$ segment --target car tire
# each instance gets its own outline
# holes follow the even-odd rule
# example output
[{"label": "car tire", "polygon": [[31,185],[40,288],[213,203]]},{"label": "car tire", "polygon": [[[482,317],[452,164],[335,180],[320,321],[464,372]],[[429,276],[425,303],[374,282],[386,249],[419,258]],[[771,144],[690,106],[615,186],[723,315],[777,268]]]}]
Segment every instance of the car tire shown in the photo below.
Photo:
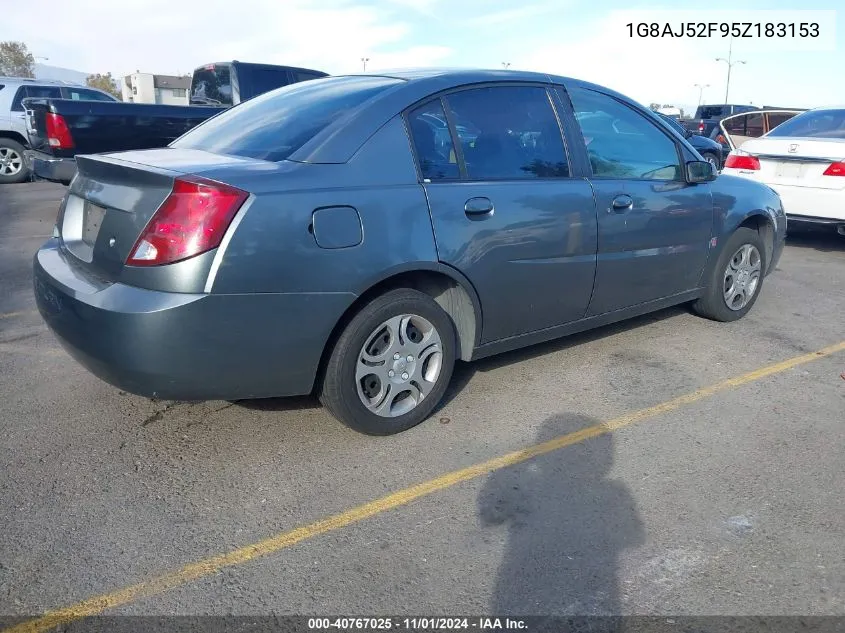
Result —
[{"label": "car tire", "polygon": [[702,152],[702,156],[706,161],[711,163],[716,169],[716,171],[720,171],[721,167],[719,159],[717,155],[711,152]]},{"label": "car tire", "polygon": [[333,416],[352,429],[370,435],[390,435],[412,428],[427,418],[443,398],[452,375],[456,357],[456,338],[454,325],[448,314],[428,295],[412,289],[395,289],[377,297],[363,307],[348,323],[334,345],[325,367],[320,388],[320,401]]},{"label": "car tire", "polygon": [[30,172],[24,159],[24,155],[25,149],[23,145],[10,138],[4,137],[0,137],[0,184],[8,184],[24,182],[30,180]]},{"label": "car tire", "polygon": [[766,273],[765,250],[763,241],[758,231],[745,227],[740,227],[728,238],[714,267],[704,295],[692,304],[693,310],[700,315],[713,320],[725,322],[735,321],[741,318],[750,311],[760,294]]}]

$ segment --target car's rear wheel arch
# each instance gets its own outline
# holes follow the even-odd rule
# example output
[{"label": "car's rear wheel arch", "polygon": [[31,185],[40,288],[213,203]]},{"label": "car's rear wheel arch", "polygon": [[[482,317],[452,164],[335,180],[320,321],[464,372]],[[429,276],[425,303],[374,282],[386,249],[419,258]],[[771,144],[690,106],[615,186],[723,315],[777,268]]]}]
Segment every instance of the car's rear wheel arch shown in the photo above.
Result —
[{"label": "car's rear wheel arch", "polygon": [[366,305],[376,297],[394,289],[403,288],[415,289],[428,295],[449,315],[455,327],[457,345],[456,358],[466,361],[470,360],[479,338],[481,321],[481,307],[476,294],[470,283],[456,271],[435,264],[430,268],[420,268],[395,272],[372,284],[348,307],[334,327],[323,349],[316,384],[319,388],[330,355],[338,339],[354,316]]}]

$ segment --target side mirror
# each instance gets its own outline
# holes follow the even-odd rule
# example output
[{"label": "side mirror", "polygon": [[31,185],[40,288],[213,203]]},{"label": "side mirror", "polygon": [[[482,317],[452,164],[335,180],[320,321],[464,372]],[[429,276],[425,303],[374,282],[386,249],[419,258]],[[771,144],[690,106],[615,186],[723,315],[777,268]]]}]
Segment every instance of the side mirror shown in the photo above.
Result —
[{"label": "side mirror", "polygon": [[715,180],[718,174],[715,167],[710,162],[704,161],[690,161],[686,163],[686,179],[688,183],[692,184],[708,182]]}]

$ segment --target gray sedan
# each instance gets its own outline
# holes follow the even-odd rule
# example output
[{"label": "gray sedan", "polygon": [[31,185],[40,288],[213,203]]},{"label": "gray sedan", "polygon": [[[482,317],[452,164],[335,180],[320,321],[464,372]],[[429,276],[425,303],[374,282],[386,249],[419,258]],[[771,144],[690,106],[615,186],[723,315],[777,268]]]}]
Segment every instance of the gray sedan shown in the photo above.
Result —
[{"label": "gray sedan", "polygon": [[430,415],[444,395],[456,360],[470,361],[686,302],[705,317],[722,321],[739,319],[751,309],[782,251],[786,222],[779,197],[767,186],[715,173],[676,131],[621,94],[586,82],[523,71],[428,71],[321,78],[264,94],[213,117],[163,149],[78,157],[78,172],[61,206],[54,235],[34,256],[35,292],[40,313],[69,353],[97,376],[127,391],[151,397],[183,400],[260,398],[316,393],[341,422],[369,434],[390,434],[410,428]]}]

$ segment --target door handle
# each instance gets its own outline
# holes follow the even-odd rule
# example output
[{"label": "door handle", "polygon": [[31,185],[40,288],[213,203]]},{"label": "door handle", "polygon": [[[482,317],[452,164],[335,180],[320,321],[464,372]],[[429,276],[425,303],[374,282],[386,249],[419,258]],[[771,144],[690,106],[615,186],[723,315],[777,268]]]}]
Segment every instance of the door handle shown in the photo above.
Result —
[{"label": "door handle", "polygon": [[469,216],[480,216],[492,214],[494,210],[494,206],[491,200],[485,197],[474,197],[466,201],[465,206],[465,213]]},{"label": "door handle", "polygon": [[628,195],[622,194],[615,197],[611,204],[611,208],[607,211],[620,213],[629,210],[633,207],[633,199]]}]

